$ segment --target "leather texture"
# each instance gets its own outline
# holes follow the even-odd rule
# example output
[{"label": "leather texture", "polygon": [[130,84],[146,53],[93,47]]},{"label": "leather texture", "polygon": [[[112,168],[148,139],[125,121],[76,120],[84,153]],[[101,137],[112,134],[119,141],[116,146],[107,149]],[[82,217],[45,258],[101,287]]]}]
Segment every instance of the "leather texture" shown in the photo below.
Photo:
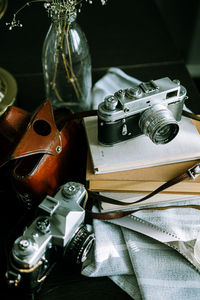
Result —
[{"label": "leather texture", "polygon": [[36,206],[48,194],[53,195],[56,189],[67,180],[70,173],[70,164],[73,159],[73,154],[76,143],[78,132],[78,122],[75,120],[66,120],[71,113],[66,109],[59,109],[59,112],[53,110],[50,101],[45,101],[32,115],[16,107],[10,107],[8,112],[4,115],[0,121],[0,134],[4,134],[6,142],[5,149],[7,149],[7,153],[5,152],[1,162],[2,165],[9,161],[11,166],[10,175],[12,184],[19,198],[29,207]]},{"label": "leather texture", "polygon": [[5,113],[1,116],[0,121],[0,137],[1,141],[0,158],[0,166],[1,166],[8,162],[14,150],[19,142],[21,138],[21,137],[25,131],[30,120],[31,115],[26,111],[22,109],[15,106],[10,106]]},{"label": "leather texture", "polygon": [[46,101],[40,108],[30,121],[27,129],[16,148],[12,154],[11,159],[14,159],[30,155],[41,153],[47,153],[53,155],[58,155],[60,151],[58,150],[62,148],[62,141],[61,134],[57,128],[55,122],[53,113],[50,102]]}]

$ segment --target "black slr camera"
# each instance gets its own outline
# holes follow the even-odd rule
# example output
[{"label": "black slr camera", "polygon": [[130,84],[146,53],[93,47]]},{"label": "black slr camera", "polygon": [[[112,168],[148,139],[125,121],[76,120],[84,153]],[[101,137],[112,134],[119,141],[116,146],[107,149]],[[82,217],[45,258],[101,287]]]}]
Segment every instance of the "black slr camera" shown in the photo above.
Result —
[{"label": "black slr camera", "polygon": [[82,184],[73,182],[68,182],[60,188],[54,197],[47,196],[38,207],[38,216],[24,232],[23,235],[16,239],[11,249],[9,265],[6,274],[6,278],[9,285],[18,287],[23,290],[34,292],[40,288],[41,284],[58,259],[64,255],[69,254],[72,259],[77,263],[81,263],[86,260],[94,242],[94,234],[88,230],[84,222],[85,216],[85,211],[82,204],[86,196],[86,190]]},{"label": "black slr camera", "polygon": [[186,98],[186,89],[182,86],[178,80],[172,80],[167,77],[156,80],[152,80],[146,83],[142,83],[137,86],[118,91],[113,95],[106,97],[103,102],[99,104],[98,111],[98,140],[100,144],[110,146],[143,134],[147,135],[156,144],[165,144],[171,141],[177,134],[179,130],[178,122],[181,118],[184,102]]}]

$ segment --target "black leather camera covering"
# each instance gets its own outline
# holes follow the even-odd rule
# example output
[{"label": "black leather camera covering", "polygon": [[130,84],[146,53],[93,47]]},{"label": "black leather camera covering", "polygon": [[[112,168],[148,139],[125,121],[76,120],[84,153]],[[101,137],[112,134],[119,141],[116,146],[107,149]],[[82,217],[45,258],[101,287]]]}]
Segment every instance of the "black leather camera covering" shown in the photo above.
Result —
[{"label": "black leather camera covering", "polygon": [[[136,114],[136,115],[121,119],[111,123],[107,122],[104,121],[99,118],[98,119],[98,139],[100,143],[107,145],[112,145],[132,138],[138,136],[142,134],[141,130],[139,126],[139,122],[140,114]],[[128,133],[123,135],[122,131],[123,133],[124,126],[126,126],[127,132]]]}]

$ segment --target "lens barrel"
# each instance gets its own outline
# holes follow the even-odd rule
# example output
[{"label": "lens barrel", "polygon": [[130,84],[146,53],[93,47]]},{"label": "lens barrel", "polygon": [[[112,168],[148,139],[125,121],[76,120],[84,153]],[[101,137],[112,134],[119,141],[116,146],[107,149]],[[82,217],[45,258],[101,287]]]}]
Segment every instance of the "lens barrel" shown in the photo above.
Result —
[{"label": "lens barrel", "polygon": [[82,225],[77,231],[74,236],[69,245],[68,248],[69,253],[73,261],[75,261],[77,264],[82,263],[86,260],[93,246],[95,238],[94,239],[94,234],[88,231],[86,226],[84,225]]},{"label": "lens barrel", "polygon": [[165,106],[158,104],[157,104],[146,110],[142,113],[139,121],[139,125],[142,132],[146,135],[156,144],[165,144],[171,141],[177,135],[179,130],[179,126],[173,115],[171,111],[166,108]]}]

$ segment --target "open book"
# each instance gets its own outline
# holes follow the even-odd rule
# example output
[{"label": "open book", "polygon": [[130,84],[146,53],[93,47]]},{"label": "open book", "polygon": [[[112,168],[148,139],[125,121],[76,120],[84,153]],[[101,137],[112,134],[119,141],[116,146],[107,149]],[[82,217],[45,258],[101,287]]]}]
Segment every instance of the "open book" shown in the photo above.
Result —
[{"label": "open book", "polygon": [[97,117],[88,117],[84,119],[84,124],[88,141],[93,167],[94,174],[106,173],[148,167],[169,164],[179,162],[196,160],[200,158],[200,136],[196,127],[191,119],[183,117],[179,124],[180,129],[178,135],[169,143],[162,145],[155,145],[149,138],[144,135],[139,136],[116,145],[110,147],[101,145],[98,143],[97,132]]}]

